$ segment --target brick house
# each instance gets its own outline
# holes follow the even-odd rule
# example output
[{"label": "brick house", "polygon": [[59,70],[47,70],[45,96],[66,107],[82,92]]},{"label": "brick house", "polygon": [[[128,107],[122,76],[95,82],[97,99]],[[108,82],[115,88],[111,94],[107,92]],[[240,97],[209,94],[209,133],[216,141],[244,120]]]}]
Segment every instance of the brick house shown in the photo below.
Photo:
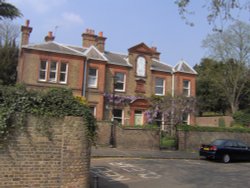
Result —
[{"label": "brick house", "polygon": [[[29,44],[29,37],[32,30],[28,20],[25,25],[21,27],[22,34],[20,55],[18,65],[18,82],[23,83],[29,88],[36,89],[40,89],[52,87],[64,87],[71,88],[74,95],[83,96],[86,98],[97,120],[110,120],[112,116],[112,110],[114,106],[114,119],[125,125],[142,125],[146,122],[145,111],[149,108],[149,104],[146,98],[155,95],[164,95],[168,94],[175,95],[183,94],[187,96],[195,96],[195,92],[196,88],[195,83],[197,73],[183,60],[179,62],[176,66],[170,66],[160,61],[160,54],[155,47],[149,47],[143,43],[138,44],[128,49],[128,54],[123,54],[111,52],[105,50],[105,38],[101,31],[97,36],[92,29],[88,29],[82,35],[82,46],[65,45],[54,41],[55,38],[50,31],[45,38],[45,42],[38,44]],[[131,99],[125,104],[117,102],[108,105],[106,98],[114,96],[121,99]],[[195,116],[187,116],[185,121],[189,124],[195,124]]]}]

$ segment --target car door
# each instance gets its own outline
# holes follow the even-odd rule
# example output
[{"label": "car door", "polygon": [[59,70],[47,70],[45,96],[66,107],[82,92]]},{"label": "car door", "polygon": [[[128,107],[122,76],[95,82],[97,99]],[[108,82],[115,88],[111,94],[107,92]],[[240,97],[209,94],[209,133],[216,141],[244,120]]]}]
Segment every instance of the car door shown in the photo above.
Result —
[{"label": "car door", "polygon": [[237,141],[238,152],[239,154],[238,158],[241,160],[250,160],[250,151],[247,146],[247,145],[240,141]]},{"label": "car door", "polygon": [[236,159],[238,158],[238,154],[237,147],[235,147],[236,145],[236,143],[231,140],[229,140],[225,142],[223,152],[225,154],[231,155],[230,156],[231,159]]}]

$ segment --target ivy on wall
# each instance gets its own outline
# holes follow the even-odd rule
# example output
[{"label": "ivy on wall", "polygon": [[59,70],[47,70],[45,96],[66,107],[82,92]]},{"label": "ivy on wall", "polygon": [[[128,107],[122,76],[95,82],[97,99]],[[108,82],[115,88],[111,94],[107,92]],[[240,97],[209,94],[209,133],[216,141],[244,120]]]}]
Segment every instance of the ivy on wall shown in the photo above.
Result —
[{"label": "ivy on wall", "polygon": [[[88,138],[92,141],[94,141],[96,134],[96,121],[88,107],[86,101],[81,97],[74,97],[71,90],[62,88],[56,88],[50,89],[43,91],[34,91],[32,90],[28,91],[25,87],[21,85],[13,86],[0,86],[0,139],[6,140],[11,133],[11,130],[15,129],[16,127],[21,128],[25,126],[25,119],[28,113],[37,116],[44,117],[42,118],[51,117],[78,116],[84,117],[83,118],[86,126],[88,130]],[[40,129],[46,129],[45,124],[44,127],[40,125]],[[14,119],[16,123],[13,124]]]}]

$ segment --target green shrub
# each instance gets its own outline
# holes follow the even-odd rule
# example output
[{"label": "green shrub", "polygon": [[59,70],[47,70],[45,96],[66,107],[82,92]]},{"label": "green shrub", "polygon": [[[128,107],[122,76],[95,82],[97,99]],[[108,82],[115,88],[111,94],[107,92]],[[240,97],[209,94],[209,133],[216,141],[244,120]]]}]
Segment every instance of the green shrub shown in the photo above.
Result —
[{"label": "green shrub", "polygon": [[[21,128],[25,126],[25,119],[27,114],[32,114],[40,117],[46,119],[46,117],[54,117],[75,116],[79,116],[83,117],[85,124],[88,129],[88,135],[89,139],[93,141],[96,135],[96,124],[95,119],[87,105],[83,104],[78,98],[74,97],[71,90],[67,89],[57,88],[49,89],[45,91],[29,91],[23,86],[0,86],[0,139],[7,139],[11,131],[14,127],[13,121],[18,122],[17,126]],[[49,128],[44,126],[42,129],[47,129]]]},{"label": "green shrub", "polygon": [[160,145],[162,148],[175,148],[177,144],[176,137],[170,136],[166,133],[165,132],[161,132]]},{"label": "green shrub", "polygon": [[245,126],[249,126],[250,124],[250,113],[246,111],[247,112],[243,111],[238,111],[234,113],[233,116],[234,120],[236,124],[241,124]]}]

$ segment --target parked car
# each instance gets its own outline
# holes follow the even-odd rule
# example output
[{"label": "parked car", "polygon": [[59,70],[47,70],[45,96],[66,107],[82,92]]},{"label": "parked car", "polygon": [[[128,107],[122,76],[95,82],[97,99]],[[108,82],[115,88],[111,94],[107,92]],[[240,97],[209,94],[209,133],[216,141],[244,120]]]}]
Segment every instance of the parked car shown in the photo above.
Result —
[{"label": "parked car", "polygon": [[244,143],[242,141],[229,139],[216,139],[218,140],[214,140],[211,144],[207,145],[206,144],[202,144],[199,151],[199,155],[204,157],[208,159],[222,160],[222,162],[227,163],[228,163],[233,160],[249,160],[250,162],[250,147],[249,147]]}]

